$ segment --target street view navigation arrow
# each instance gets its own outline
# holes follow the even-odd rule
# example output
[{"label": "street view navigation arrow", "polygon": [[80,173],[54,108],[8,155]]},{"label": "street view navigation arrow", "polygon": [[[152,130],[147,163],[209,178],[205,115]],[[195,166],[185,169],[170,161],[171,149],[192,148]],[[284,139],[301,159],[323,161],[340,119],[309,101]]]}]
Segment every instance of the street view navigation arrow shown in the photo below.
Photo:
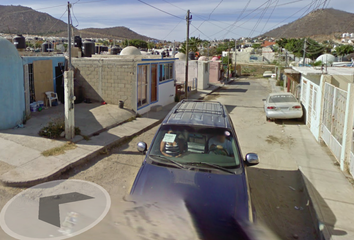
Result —
[{"label": "street view navigation arrow", "polygon": [[58,227],[60,228],[61,227],[60,222],[60,216],[59,205],[62,204],[80,201],[91,199],[93,199],[94,198],[77,192],[73,192],[71,193],[70,193],[45,197],[40,198],[39,203],[39,214],[38,218],[43,221]]},{"label": "street view navigation arrow", "polygon": [[80,239],[90,239],[90,233],[85,233],[89,230],[93,228],[105,218],[111,206],[111,200],[110,196],[106,190],[100,186],[94,183],[86,181],[74,179],[59,180],[53,181],[40,184],[27,189],[14,196],[11,200],[7,202],[0,212],[0,240],[9,239],[6,234],[16,239],[27,240],[62,240],[83,234]]}]

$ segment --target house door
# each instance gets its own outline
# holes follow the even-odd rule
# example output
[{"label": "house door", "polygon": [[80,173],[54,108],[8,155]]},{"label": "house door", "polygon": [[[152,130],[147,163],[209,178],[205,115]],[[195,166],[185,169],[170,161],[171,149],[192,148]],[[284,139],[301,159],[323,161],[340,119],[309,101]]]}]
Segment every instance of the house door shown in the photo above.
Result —
[{"label": "house door", "polygon": [[35,95],[35,100],[38,101],[40,100],[45,101],[45,92],[49,91],[53,92],[54,91],[53,80],[53,71],[52,60],[41,60],[37,61],[33,61],[33,71]]},{"label": "house door", "polygon": [[158,84],[158,76],[157,71],[158,69],[157,64],[152,64],[151,67],[151,102],[155,102],[159,99],[157,99],[157,95],[158,91],[157,92]]},{"label": "house door", "polygon": [[137,93],[137,106],[138,108],[148,104],[148,77],[147,73],[148,69],[148,65],[141,65],[139,66],[138,67],[138,81],[137,88],[138,86]]}]

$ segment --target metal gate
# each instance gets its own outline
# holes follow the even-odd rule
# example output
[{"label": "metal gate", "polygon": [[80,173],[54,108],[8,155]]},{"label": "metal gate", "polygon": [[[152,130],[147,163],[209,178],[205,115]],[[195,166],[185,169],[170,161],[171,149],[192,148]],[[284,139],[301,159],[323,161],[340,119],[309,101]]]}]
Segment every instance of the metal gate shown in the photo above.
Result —
[{"label": "metal gate", "polygon": [[323,140],[327,145],[334,155],[338,161],[340,161],[342,146],[343,134],[345,118],[346,106],[347,96],[347,92],[336,87],[328,83],[325,83],[324,100],[323,107],[322,131],[321,136]]},{"label": "metal gate", "polygon": [[318,112],[319,107],[320,108],[319,104],[321,101],[320,87],[314,83],[304,78],[303,79],[302,83],[301,96],[302,103],[306,111],[306,123],[317,140],[318,140],[320,133],[319,135],[320,123],[320,112]]}]

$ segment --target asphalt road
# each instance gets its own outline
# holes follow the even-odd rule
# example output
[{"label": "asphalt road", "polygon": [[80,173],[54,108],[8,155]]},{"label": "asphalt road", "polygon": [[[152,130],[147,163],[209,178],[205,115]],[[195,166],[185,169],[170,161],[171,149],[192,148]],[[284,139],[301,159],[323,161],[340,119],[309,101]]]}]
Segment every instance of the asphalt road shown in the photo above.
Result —
[{"label": "asphalt road", "polygon": [[[207,97],[207,100],[218,100],[227,106],[236,129],[243,154],[250,152],[255,152],[259,154],[261,161],[259,165],[247,168],[247,170],[253,203],[257,213],[258,221],[265,225],[282,239],[302,239],[309,240],[316,239],[315,232],[307,204],[307,200],[295,160],[296,156],[290,155],[290,149],[294,152],[294,141],[288,133],[302,126],[297,122],[267,122],[262,108],[263,104],[262,100],[270,93],[267,79],[240,79]],[[72,239],[189,239],[187,238],[175,238],[174,231],[179,229],[173,226],[170,232],[162,233],[158,235],[139,228],[139,219],[145,219],[144,213],[134,210],[135,221],[132,225],[132,218],[127,216],[123,206],[127,204],[126,198],[144,157],[136,151],[136,146],[139,141],[144,141],[150,144],[157,129],[157,127],[135,138],[130,142],[109,152],[103,152],[100,156],[81,167],[70,170],[63,175],[61,179],[79,179],[93,182],[100,185],[108,191],[112,199],[112,207],[105,219],[95,227]],[[9,199],[24,189],[11,188],[0,186],[0,207],[1,209]],[[0,228],[0,239],[13,239],[7,236]],[[138,232],[139,238],[129,238],[132,230]],[[123,222],[128,223],[130,229],[119,227]]]}]

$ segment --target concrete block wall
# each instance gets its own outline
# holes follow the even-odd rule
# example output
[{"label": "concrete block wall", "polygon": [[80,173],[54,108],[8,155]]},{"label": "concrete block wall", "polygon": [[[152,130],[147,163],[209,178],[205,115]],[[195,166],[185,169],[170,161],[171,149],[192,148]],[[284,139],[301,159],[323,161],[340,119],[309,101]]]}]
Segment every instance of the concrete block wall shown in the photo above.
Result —
[{"label": "concrete block wall", "polygon": [[110,104],[114,104],[118,105],[119,101],[125,101],[125,108],[133,109],[136,105],[135,101],[136,77],[136,65],[134,61],[118,59],[94,59],[82,58],[80,59],[73,59],[72,63],[75,69],[75,85],[81,87],[83,92],[84,98],[88,98],[92,101],[104,101]]}]

